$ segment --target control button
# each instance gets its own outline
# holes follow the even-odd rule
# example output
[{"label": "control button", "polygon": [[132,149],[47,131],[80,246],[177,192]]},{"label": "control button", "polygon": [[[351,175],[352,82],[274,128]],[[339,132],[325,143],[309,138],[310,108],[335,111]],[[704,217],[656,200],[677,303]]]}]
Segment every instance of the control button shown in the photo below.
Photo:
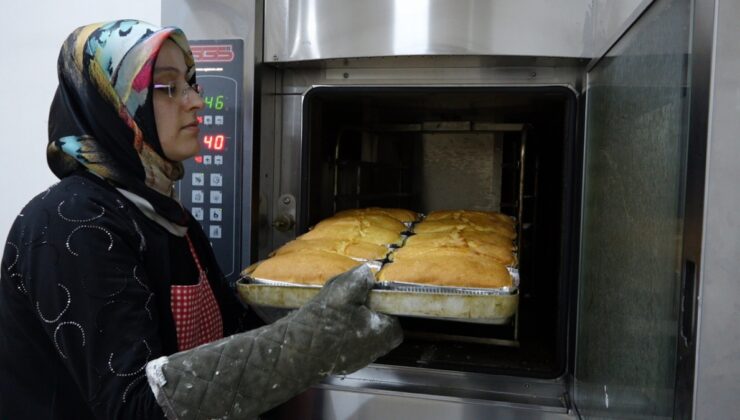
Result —
[{"label": "control button", "polygon": [[204,216],[203,208],[197,207],[193,207],[191,211],[192,211],[193,216],[196,220],[201,221],[203,220]]},{"label": "control button", "polygon": [[223,179],[221,174],[219,173],[211,173],[210,176],[210,185],[215,187],[219,187],[223,185],[222,184]]},{"label": "control button", "polygon": [[210,155],[205,155],[203,158],[203,163],[206,165],[210,165],[212,162],[212,156]]},{"label": "control button", "polygon": [[222,237],[222,233],[221,226],[217,225],[210,225],[209,228],[209,237],[214,239]]},{"label": "control button", "polygon": [[192,202],[195,203],[203,203],[204,201],[204,194],[202,190],[193,190],[191,196]]},{"label": "control button", "polygon": [[211,125],[212,123],[212,117],[211,115],[207,115],[203,117],[204,123],[204,125]]},{"label": "control button", "polygon": [[224,117],[222,115],[219,115],[215,116],[215,124],[218,125],[223,125],[224,121]]},{"label": "control button", "polygon": [[192,173],[192,185],[195,186],[203,186],[204,184],[204,173],[197,172],[193,172],[195,173]]},{"label": "control button", "polygon": [[217,165],[222,165],[223,163],[223,156],[221,155],[218,155],[214,156],[214,164]]},{"label": "control button", "polygon": [[221,191],[210,191],[210,203],[217,204],[221,204],[222,202],[222,195]]},{"label": "control button", "polygon": [[220,208],[211,208],[210,211],[210,215],[209,219],[212,221],[221,221],[222,219],[222,209]]}]

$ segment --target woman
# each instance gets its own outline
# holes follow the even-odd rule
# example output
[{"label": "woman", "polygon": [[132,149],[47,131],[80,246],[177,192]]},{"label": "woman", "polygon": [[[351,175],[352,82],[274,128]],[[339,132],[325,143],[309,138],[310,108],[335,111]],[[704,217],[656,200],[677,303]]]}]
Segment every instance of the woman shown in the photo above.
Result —
[{"label": "woman", "polygon": [[367,269],[359,268],[329,281],[316,299],[274,324],[244,333],[244,311],[224,281],[204,232],[174,196],[173,183],[184,175],[181,162],[199,152],[197,113],[203,107],[191,52],[184,34],[177,28],[158,28],[142,22],[129,20],[83,26],[72,33],[62,47],[58,63],[59,85],[50,110],[48,164],[61,181],[33,199],[20,213],[10,232],[2,261],[0,294],[0,418],[163,418],[250,418],[286,400],[329,373],[357,370],[400,343],[401,335],[396,319],[372,312],[363,305],[373,281]]}]

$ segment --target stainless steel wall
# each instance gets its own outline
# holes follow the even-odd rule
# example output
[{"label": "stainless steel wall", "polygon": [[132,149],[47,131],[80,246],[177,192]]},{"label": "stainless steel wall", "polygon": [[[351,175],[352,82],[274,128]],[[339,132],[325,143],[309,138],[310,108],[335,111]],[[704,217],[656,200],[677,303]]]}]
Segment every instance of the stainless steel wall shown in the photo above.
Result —
[{"label": "stainless steel wall", "polygon": [[409,55],[478,55],[568,57],[591,58],[592,54],[613,38],[641,0],[623,0],[618,2],[603,0],[514,0],[355,0],[350,2],[339,0],[271,0],[265,4],[265,62],[282,62],[334,58]]},{"label": "stainless steel wall", "polygon": [[694,419],[737,418],[740,408],[740,306],[737,301],[740,295],[740,191],[738,184],[740,180],[740,141],[737,136],[740,131],[740,28],[740,3],[736,0],[714,0],[715,14],[714,47],[708,139],[703,254],[703,261],[700,276],[699,321]]},{"label": "stainless steel wall", "polygon": [[616,38],[624,33],[627,28],[635,19],[637,14],[650,4],[653,0],[591,0],[586,19],[587,23],[585,30],[589,31],[585,37],[584,44],[584,50],[589,57],[596,57],[602,53],[615,42]]}]

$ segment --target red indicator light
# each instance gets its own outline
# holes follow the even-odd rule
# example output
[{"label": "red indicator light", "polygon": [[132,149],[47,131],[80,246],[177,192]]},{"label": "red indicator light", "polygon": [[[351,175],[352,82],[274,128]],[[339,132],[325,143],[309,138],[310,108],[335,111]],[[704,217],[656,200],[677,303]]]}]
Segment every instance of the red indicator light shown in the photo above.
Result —
[{"label": "red indicator light", "polygon": [[198,124],[202,124],[203,122],[203,117],[201,116],[197,116],[197,118]]},{"label": "red indicator light", "polygon": [[203,161],[203,156],[197,155],[199,156],[195,156],[194,159],[196,163],[202,163]]}]

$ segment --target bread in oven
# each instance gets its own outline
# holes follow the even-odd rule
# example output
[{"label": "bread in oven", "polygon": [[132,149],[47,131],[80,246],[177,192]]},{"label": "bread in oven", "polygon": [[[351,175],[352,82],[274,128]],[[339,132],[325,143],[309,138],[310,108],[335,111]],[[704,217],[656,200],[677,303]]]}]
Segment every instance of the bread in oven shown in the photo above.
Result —
[{"label": "bread in oven", "polygon": [[431,212],[426,216],[425,220],[429,221],[442,220],[447,220],[451,219],[480,225],[484,225],[490,221],[495,221],[505,223],[512,226],[516,226],[516,221],[513,217],[500,213],[488,211],[470,210],[439,210]]},{"label": "bread in oven", "polygon": [[371,226],[378,227],[400,233],[409,229],[404,224],[392,217],[380,214],[362,214],[360,215],[336,215],[327,219],[322,220],[317,226],[323,225],[350,224],[364,226]]},{"label": "bread in oven", "polygon": [[506,266],[515,266],[517,261],[511,249],[504,247],[476,241],[461,241],[459,242],[452,242],[442,246],[426,244],[416,245],[406,245],[394,251],[390,257],[393,261],[400,261],[405,259],[422,257],[437,258],[452,258],[460,256],[475,255],[487,257],[492,259],[497,262]]},{"label": "bread in oven", "polygon": [[338,212],[335,216],[356,215],[379,214],[391,217],[403,223],[413,222],[417,221],[419,217],[418,213],[406,209],[396,208],[391,208],[369,207],[370,208],[351,209]]},{"label": "bread in oven", "polygon": [[368,225],[349,223],[322,223],[315,226],[312,230],[301,236],[302,239],[342,239],[355,242],[356,241],[373,243],[379,245],[400,245],[402,241],[402,237],[400,233],[379,227]]},{"label": "bread in oven", "polygon": [[330,279],[362,263],[345,256],[335,253],[312,249],[303,250],[274,256],[263,261],[255,268],[251,275],[254,278],[309,285],[322,285]]},{"label": "bread in oven", "polygon": [[470,229],[463,229],[461,230],[416,234],[409,237],[406,241],[404,247],[419,245],[438,246],[443,246],[451,244],[458,244],[461,242],[473,241],[480,242],[510,249],[514,249],[514,242],[509,238],[489,232],[483,232]]},{"label": "bread in oven", "polygon": [[502,222],[492,221],[487,221],[483,223],[475,223],[467,221],[452,219],[441,219],[439,220],[426,220],[414,226],[413,232],[421,234],[427,233],[463,231],[466,230],[493,233],[513,240],[517,235],[513,225]]},{"label": "bread in oven", "polygon": [[512,286],[512,278],[507,268],[503,265],[486,256],[474,255],[439,256],[435,257],[425,255],[396,261],[385,265],[377,275],[379,281],[397,281],[430,285],[477,288],[496,288]]},{"label": "bread in oven", "polygon": [[274,252],[274,255],[280,255],[307,250],[318,250],[336,253],[342,255],[352,258],[364,260],[381,260],[385,258],[388,253],[388,248],[384,246],[367,242],[331,238],[321,239],[303,239],[303,237],[299,237],[295,240],[289,242]]}]

